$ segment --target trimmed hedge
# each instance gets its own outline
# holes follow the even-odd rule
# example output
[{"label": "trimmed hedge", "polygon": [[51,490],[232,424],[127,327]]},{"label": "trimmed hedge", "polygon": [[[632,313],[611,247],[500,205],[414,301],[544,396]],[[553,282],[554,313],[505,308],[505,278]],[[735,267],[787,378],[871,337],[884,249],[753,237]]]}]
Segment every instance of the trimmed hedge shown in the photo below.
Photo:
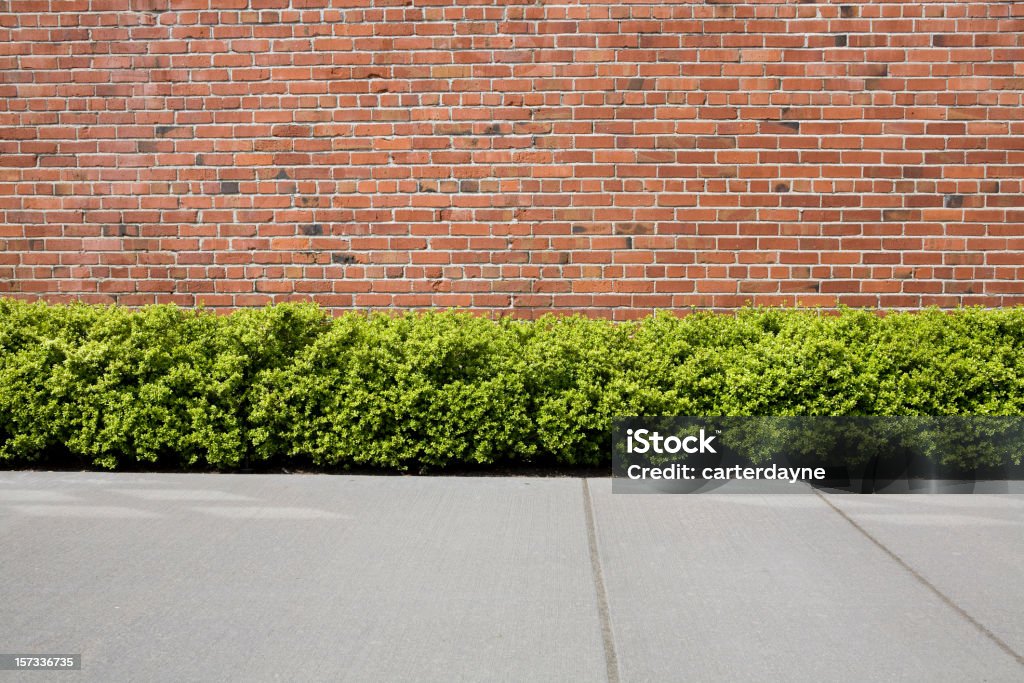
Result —
[{"label": "trimmed hedge", "polygon": [[1024,400],[1024,309],[877,314],[848,310],[836,315],[777,309],[744,310],[732,316],[697,312],[680,319],[666,314],[624,324],[576,317],[493,321],[464,313],[438,312],[392,316],[349,314],[333,319],[312,305],[282,305],[223,316],[161,305],[140,309],[0,301],[0,461],[17,466],[63,457],[104,468],[181,467],[233,469],[245,466],[339,468],[358,464],[398,470],[486,464],[544,466],[607,465],[612,417],[630,415],[1022,415]]}]

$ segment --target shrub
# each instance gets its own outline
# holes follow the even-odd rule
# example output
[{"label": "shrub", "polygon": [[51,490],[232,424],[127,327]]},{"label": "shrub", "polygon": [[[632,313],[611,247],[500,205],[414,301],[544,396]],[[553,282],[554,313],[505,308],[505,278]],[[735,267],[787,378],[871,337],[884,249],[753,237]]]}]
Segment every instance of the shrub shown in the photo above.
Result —
[{"label": "shrub", "polygon": [[495,323],[466,314],[429,313],[396,317],[349,314],[336,319],[328,332],[300,352],[288,366],[262,373],[257,383],[252,421],[261,426],[254,430],[254,447],[261,458],[280,457],[308,460],[317,465],[364,464],[403,469],[413,466],[442,466],[459,463],[491,463],[507,460],[528,461],[537,448],[531,438],[525,386],[525,360],[518,345],[520,334],[514,322]]},{"label": "shrub", "polygon": [[[140,309],[0,301],[0,460],[15,465],[42,461],[57,454],[100,467],[191,467],[231,469],[247,465],[340,468],[361,465],[400,470],[486,465],[606,465],[610,457],[610,428],[613,418],[626,415],[769,416],[885,415],[896,416],[1019,416],[1024,407],[1024,309],[878,314],[857,310],[829,316],[809,311],[753,309],[729,316],[697,312],[679,319],[666,313],[629,323],[551,316],[532,322],[441,312],[392,316],[350,313],[333,319],[314,306],[290,304],[221,315],[160,305]],[[843,436],[815,423],[778,423],[786,431],[816,424],[806,443],[831,443]],[[977,428],[1016,444],[1007,421],[993,421]],[[770,452],[766,434],[731,434]],[[899,443],[905,430],[878,435],[879,450]],[[929,423],[934,443],[957,436]],[[974,460],[994,463],[993,452],[976,451]]]}]

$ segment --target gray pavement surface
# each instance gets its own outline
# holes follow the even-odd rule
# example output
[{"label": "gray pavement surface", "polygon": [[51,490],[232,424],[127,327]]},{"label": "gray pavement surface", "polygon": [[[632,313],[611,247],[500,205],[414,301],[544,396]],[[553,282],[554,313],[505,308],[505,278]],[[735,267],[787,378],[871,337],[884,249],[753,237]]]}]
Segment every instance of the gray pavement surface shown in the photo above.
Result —
[{"label": "gray pavement surface", "polygon": [[1019,578],[1024,552],[1024,491],[1012,494],[871,496],[796,494],[613,495],[609,479],[0,472],[0,653],[81,653],[81,672],[0,672],[0,680],[159,681],[1024,681],[1024,585]]}]

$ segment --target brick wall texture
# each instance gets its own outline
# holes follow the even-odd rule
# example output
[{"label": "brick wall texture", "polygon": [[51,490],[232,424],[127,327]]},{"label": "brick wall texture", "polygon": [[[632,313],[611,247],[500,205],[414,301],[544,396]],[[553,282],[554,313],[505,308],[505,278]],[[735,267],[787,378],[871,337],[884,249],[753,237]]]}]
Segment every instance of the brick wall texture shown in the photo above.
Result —
[{"label": "brick wall texture", "polygon": [[0,0],[0,296],[237,307],[308,298],[334,309],[459,307],[532,316],[555,309],[627,319],[656,309],[733,308],[746,304],[901,308],[1024,304],[1024,1],[891,2],[790,0],[700,1],[502,0]]}]

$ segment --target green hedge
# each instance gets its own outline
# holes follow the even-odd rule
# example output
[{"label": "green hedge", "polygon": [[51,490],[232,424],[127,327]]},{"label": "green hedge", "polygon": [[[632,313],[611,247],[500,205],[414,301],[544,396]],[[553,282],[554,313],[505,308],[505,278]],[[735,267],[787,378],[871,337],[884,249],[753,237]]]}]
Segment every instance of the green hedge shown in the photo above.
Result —
[{"label": "green hedge", "polygon": [[665,314],[630,323],[549,316],[538,321],[490,320],[463,313],[441,312],[393,316],[348,314],[333,319],[312,305],[284,305],[223,315],[159,305],[143,309],[0,301],[0,461],[17,466],[63,458],[107,468],[341,467],[365,465],[401,470],[482,464],[544,466],[607,465],[612,417],[630,415],[1021,415],[1024,406],[1024,309],[877,314],[855,310],[833,315],[791,310],[745,310],[731,316],[696,312],[681,319]]}]

